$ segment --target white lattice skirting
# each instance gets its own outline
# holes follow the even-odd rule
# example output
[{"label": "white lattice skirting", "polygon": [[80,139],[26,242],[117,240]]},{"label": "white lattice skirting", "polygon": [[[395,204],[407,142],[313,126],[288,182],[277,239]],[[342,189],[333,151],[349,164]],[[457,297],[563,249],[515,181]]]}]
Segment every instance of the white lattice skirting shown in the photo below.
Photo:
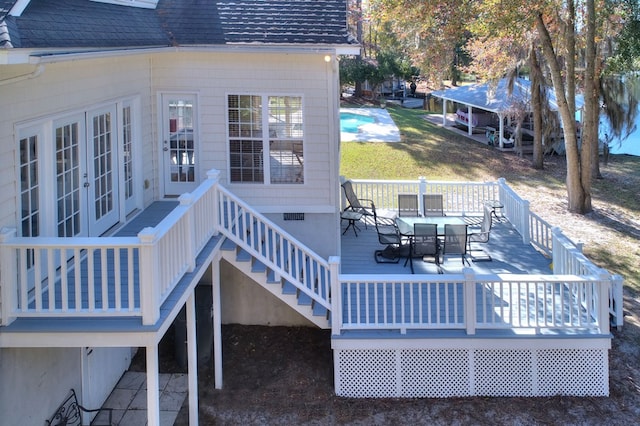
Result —
[{"label": "white lattice skirting", "polygon": [[611,342],[607,339],[594,339],[539,341],[535,339],[514,342],[479,339],[473,339],[472,346],[456,344],[453,340],[449,346],[441,340],[431,339],[407,342],[401,339],[382,342],[357,340],[334,340],[335,389],[338,396],[353,397],[398,397],[402,398],[431,397],[435,398],[473,396],[545,396],[560,395],[583,396],[609,396],[608,350]]}]

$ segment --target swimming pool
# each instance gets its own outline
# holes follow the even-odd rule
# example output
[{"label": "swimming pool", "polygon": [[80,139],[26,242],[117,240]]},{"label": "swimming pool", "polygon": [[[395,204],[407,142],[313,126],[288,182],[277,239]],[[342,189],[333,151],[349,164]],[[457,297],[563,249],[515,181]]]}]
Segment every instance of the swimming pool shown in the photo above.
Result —
[{"label": "swimming pool", "polygon": [[340,108],[340,138],[341,142],[400,142],[400,132],[386,109],[378,108]]},{"label": "swimming pool", "polygon": [[369,124],[376,123],[375,117],[349,112],[340,112],[340,122],[341,132],[346,133],[360,133],[360,127]]}]

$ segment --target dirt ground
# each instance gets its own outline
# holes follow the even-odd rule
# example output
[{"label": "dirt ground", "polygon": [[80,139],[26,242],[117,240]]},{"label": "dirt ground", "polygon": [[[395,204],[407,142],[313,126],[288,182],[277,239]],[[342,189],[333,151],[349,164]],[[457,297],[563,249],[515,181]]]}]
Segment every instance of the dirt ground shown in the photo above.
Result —
[{"label": "dirt ground", "polygon": [[[538,425],[621,425],[640,424],[640,302],[637,294],[627,288],[625,292],[625,324],[622,330],[613,330],[612,348],[609,354],[610,396],[599,398],[554,397],[546,398],[488,398],[482,397],[446,399],[361,399],[341,398],[334,395],[332,361],[329,331],[310,328],[299,328],[223,325],[223,353],[224,389],[214,390],[212,362],[203,363],[199,369],[199,420],[201,425],[415,425],[475,425],[479,424]],[[551,223],[560,225],[571,238],[585,243],[585,247],[600,246],[605,253],[614,241],[636,259],[640,259],[640,221],[635,205],[630,210],[606,201],[607,197],[601,194],[594,201],[594,212],[583,217],[566,212],[566,191],[562,188],[551,188],[542,182],[537,186],[528,181],[526,185],[518,185],[518,176],[529,178],[529,165],[515,160],[509,163],[513,169],[500,172],[522,197],[530,201],[532,207],[544,212],[543,218]],[[606,179],[616,182],[616,190],[630,191],[637,200],[640,184],[640,161],[633,165],[634,175],[618,173],[615,164],[602,169]],[[174,357],[173,334],[170,329],[160,345],[162,373],[180,371]],[[186,400],[175,425],[188,425],[188,402]],[[562,160],[548,159],[558,164],[549,164],[546,173],[562,173]],[[139,353],[131,369],[144,369],[144,356]],[[638,274],[637,266],[626,274]]]},{"label": "dirt ground", "polygon": [[[224,388],[216,391],[211,363],[201,365],[199,371],[199,420],[201,425],[438,425],[625,425],[638,424],[640,417],[640,357],[637,349],[640,342],[640,334],[637,324],[627,324],[620,332],[614,331],[613,348],[610,353],[610,396],[605,398],[552,397],[548,398],[488,398],[484,397],[443,399],[362,399],[342,398],[334,395],[329,331],[303,327],[274,327],[229,325],[223,326],[224,376]],[[166,372],[180,371],[173,357],[173,342],[170,331],[161,344],[161,371]],[[188,401],[186,399],[175,425],[188,426]]]}]

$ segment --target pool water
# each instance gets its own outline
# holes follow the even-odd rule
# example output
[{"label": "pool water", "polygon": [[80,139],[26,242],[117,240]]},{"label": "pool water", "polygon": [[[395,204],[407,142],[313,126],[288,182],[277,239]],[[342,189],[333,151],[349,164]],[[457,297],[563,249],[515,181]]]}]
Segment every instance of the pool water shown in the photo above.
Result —
[{"label": "pool water", "polygon": [[361,126],[368,124],[375,123],[376,119],[372,117],[364,115],[346,112],[340,112],[340,122],[341,132],[346,133],[358,133]]}]

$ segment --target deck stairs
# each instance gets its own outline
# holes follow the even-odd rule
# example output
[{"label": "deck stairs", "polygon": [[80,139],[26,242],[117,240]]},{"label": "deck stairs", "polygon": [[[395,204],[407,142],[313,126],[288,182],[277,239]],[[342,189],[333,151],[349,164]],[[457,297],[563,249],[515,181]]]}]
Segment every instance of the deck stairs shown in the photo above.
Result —
[{"label": "deck stairs", "polygon": [[221,247],[221,256],[258,284],[317,326],[326,329],[330,327],[330,274],[328,262],[316,253],[226,189],[220,188],[220,203],[221,209],[218,226],[221,234],[226,238]]},{"label": "deck stairs", "polygon": [[314,301],[310,296],[299,290],[296,286],[280,275],[277,270],[270,268],[229,239],[226,239],[221,248],[222,257],[250,278],[256,283],[267,290],[279,299],[320,328],[327,329],[330,327],[330,318],[329,311],[323,306]]}]

